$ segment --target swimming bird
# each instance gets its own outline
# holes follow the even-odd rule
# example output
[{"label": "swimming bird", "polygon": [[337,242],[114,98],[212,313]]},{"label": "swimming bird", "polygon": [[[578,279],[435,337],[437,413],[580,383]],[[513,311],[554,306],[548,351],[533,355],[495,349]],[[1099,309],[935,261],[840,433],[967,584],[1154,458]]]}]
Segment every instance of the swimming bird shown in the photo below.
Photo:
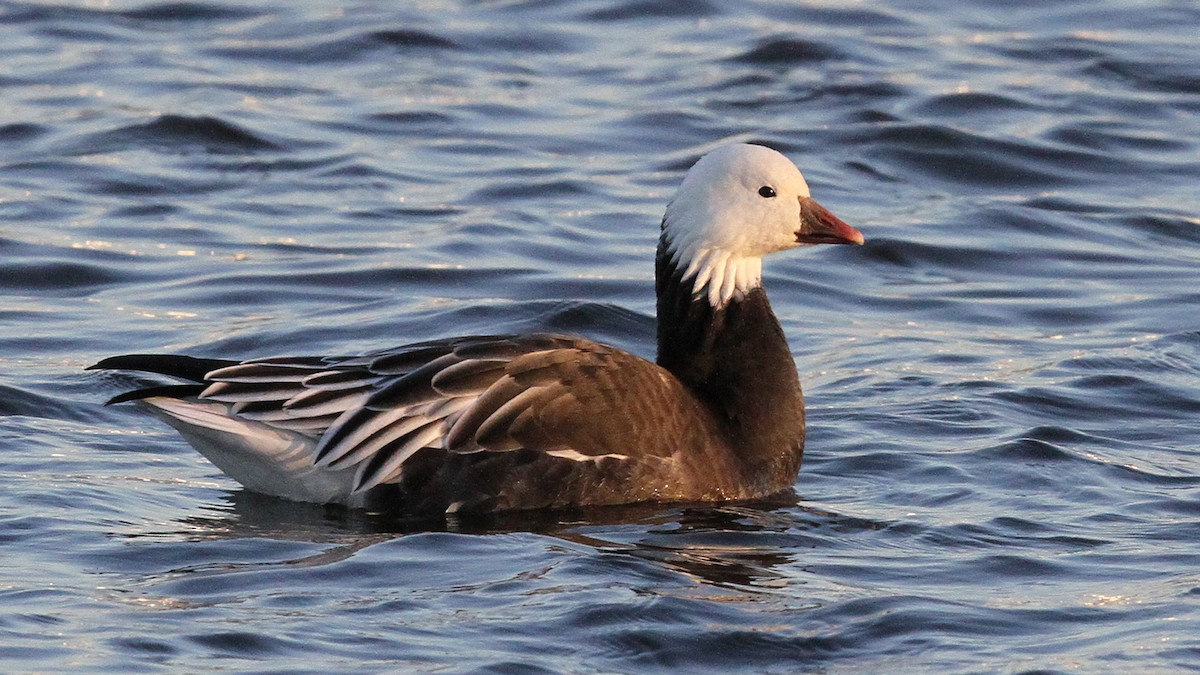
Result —
[{"label": "swimming bird", "polygon": [[106,358],[90,368],[156,372],[185,382],[131,390],[108,402],[142,401],[222,471],[250,490],[304,502],[331,503],[417,515],[592,506],[642,502],[708,502],[757,499],[791,489],[800,468],[805,438],[805,412],[799,378],[788,343],[761,284],[763,255],[814,244],[863,244],[863,235],[814,201],[799,169],[784,155],[761,145],[731,144],[708,152],[688,171],[662,219],[656,257],[657,363],[579,337],[551,334],[469,336],[417,343],[357,356],[284,357],[234,361],[173,355],[129,355]]}]

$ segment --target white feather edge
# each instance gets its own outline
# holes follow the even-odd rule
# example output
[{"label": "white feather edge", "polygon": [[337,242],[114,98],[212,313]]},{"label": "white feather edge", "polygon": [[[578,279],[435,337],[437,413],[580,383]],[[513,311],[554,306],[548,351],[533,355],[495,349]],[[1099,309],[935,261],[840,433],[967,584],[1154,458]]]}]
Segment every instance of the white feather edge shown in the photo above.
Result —
[{"label": "white feather edge", "polygon": [[721,308],[734,299],[743,297],[747,292],[762,285],[762,259],[758,257],[739,257],[715,248],[700,248],[692,251],[684,245],[671,245],[672,262],[678,267],[686,266],[681,279],[685,282],[692,278],[692,297],[707,297],[709,304],[715,308]]}]

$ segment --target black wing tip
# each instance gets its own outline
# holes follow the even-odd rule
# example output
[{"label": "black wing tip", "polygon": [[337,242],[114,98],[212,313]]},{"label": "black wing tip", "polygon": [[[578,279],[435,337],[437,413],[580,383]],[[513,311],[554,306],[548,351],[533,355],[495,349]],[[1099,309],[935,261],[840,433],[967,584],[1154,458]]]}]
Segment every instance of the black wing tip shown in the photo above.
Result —
[{"label": "black wing tip", "polygon": [[143,355],[124,355],[105,358],[85,368],[85,370],[117,370],[126,369],[124,364],[126,360],[140,357]]},{"label": "black wing tip", "polygon": [[135,391],[126,392],[113,397],[103,403],[104,406],[109,406],[135,400],[139,400],[144,397],[143,390],[133,390]]},{"label": "black wing tip", "polygon": [[86,367],[85,370],[131,370],[147,372],[157,372],[167,362],[174,360],[182,360],[192,358],[180,355],[156,354],[126,354],[107,357],[90,366]]}]

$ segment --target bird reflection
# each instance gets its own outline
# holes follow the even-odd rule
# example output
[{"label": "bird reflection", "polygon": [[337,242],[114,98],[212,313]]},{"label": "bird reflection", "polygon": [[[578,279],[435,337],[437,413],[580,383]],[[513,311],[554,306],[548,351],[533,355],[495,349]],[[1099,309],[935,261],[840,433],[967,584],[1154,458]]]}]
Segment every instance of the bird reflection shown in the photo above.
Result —
[{"label": "bird reflection", "polygon": [[183,530],[156,534],[196,540],[258,538],[333,544],[319,554],[270,564],[297,566],[319,566],[339,562],[374,544],[421,532],[444,532],[468,535],[484,535],[526,532],[551,537],[608,554],[626,555],[652,562],[705,584],[754,591],[786,586],[795,573],[791,569],[798,551],[808,547],[808,532],[828,525],[839,516],[804,505],[793,492],[764,501],[718,505],[630,505],[558,512],[548,511],[495,514],[471,519],[414,520],[334,506],[298,503],[246,491],[228,493],[223,505],[209,507],[214,513],[182,519]]}]

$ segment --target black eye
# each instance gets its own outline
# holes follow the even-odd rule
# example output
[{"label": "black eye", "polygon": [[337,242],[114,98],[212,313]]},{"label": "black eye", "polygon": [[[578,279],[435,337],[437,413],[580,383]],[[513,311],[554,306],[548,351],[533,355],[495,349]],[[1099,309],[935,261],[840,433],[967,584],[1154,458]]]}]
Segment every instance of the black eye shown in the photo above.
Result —
[{"label": "black eye", "polygon": [[776,191],[772,187],[768,186],[763,186],[759,188],[758,193],[761,197],[766,198],[774,198],[776,195]]}]

